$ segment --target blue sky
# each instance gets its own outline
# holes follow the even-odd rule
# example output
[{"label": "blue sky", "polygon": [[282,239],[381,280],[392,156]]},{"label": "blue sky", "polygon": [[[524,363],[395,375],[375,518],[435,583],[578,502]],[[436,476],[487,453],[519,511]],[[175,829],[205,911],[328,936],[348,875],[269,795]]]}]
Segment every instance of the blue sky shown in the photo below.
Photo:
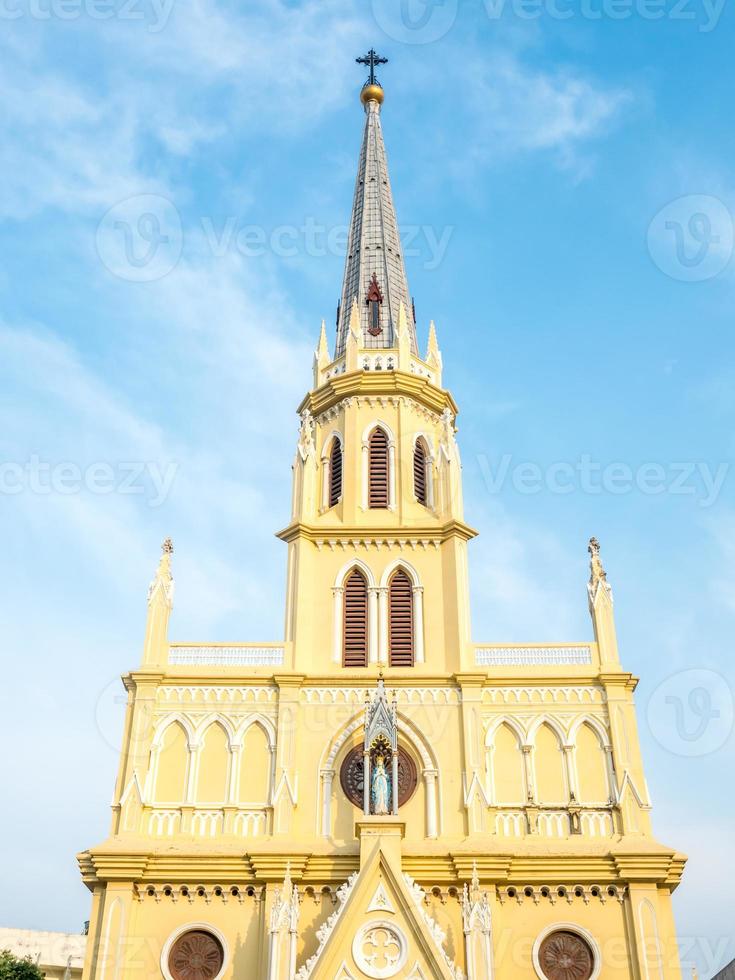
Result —
[{"label": "blue sky", "polygon": [[[522,0],[420,4],[263,0],[254,8],[208,0],[144,0],[107,7],[99,0],[2,0],[0,108],[4,123],[0,207],[0,404],[4,681],[2,692],[5,875],[0,920],[5,925],[76,930],[88,915],[89,898],[79,881],[73,854],[106,836],[121,717],[114,678],[139,662],[147,588],[165,534],[174,537],[177,598],[171,634],[177,639],[279,639],[282,629],[284,549],[272,534],[288,520],[296,406],[311,380],[311,355],[323,316],[331,329],[341,278],[340,233],[348,219],[362,120],[357,94],[364,75],[353,59],[373,45],[389,57],[383,118],[399,221],[413,237],[407,264],[422,339],[435,318],[449,385],[459,401],[467,518],[482,534],[471,546],[474,634],[485,642],[579,640],[592,636],[586,605],[587,539],[596,533],[615,592],[622,660],[637,676],[641,733],[658,837],[691,855],[689,869],[674,901],[686,957],[707,976],[734,954],[727,882],[735,870],[731,826],[735,509],[731,471],[735,411],[732,92],[734,11],[709,0]],[[685,719],[677,730],[670,697],[677,698]]]}]

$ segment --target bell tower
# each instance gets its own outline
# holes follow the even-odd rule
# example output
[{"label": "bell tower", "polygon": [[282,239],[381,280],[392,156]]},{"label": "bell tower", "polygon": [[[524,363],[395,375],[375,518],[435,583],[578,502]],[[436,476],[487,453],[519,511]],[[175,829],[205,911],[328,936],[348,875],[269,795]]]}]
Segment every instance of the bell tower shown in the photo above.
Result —
[{"label": "bell tower", "polygon": [[375,65],[386,63],[372,51],[358,62],[370,65],[370,76],[361,93],[365,122],[354,195],[334,352],[330,355],[324,323],[315,355],[313,386],[299,406],[300,433],[294,462],[292,520],[279,536],[289,544],[285,636],[293,651],[293,666],[296,671],[405,667],[429,673],[458,671],[471,657],[466,543],[476,533],[464,523],[460,455],[456,440],[457,404],[442,384],[442,359],[433,322],[429,326],[426,353],[420,356],[380,120],[384,93],[375,75]]}]

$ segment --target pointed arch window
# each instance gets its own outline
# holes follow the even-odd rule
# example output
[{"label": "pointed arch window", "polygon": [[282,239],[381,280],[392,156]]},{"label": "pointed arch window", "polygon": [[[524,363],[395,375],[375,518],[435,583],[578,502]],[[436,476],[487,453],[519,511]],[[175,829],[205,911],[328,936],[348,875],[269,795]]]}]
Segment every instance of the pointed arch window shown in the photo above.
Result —
[{"label": "pointed arch window", "polygon": [[343,667],[366,667],[368,662],[368,596],[367,581],[360,569],[354,569],[345,581],[344,592],[343,651]]},{"label": "pointed arch window", "polygon": [[427,477],[428,459],[428,455],[425,444],[422,438],[418,438],[415,444],[413,461],[414,481],[414,491],[416,500],[424,506],[428,506],[428,481]]},{"label": "pointed arch window", "polygon": [[389,446],[388,437],[384,429],[376,427],[370,435],[368,445],[368,505],[370,509],[389,508]]},{"label": "pointed arch window", "polygon": [[343,461],[342,446],[340,440],[335,437],[332,446],[329,461],[329,495],[328,499],[330,508],[336,505],[342,497],[343,475]]},{"label": "pointed arch window", "polygon": [[391,578],[389,586],[389,665],[399,667],[409,667],[414,665],[414,623],[413,590],[411,579],[403,569],[398,569]]}]

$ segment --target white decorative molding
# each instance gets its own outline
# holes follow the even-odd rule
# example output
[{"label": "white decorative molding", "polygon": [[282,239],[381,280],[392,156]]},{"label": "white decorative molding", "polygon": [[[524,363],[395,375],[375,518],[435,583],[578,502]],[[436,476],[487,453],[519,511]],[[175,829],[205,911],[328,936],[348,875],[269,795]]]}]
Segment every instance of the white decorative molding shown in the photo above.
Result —
[{"label": "white decorative molding", "polygon": [[437,551],[443,542],[438,538],[417,538],[406,532],[403,537],[393,536],[389,538],[365,537],[335,538],[315,538],[314,542],[318,550],[329,548],[332,553],[338,548],[345,552],[350,551],[356,552],[361,549],[366,552],[373,550],[378,552],[385,548],[389,551],[396,549],[400,552],[407,550],[414,552],[419,548],[423,551],[427,551],[431,546]]},{"label": "white decorative molding", "polygon": [[524,811],[503,811],[497,813],[495,819],[495,832],[498,836],[507,837],[518,837],[525,836],[526,828],[526,820]]},{"label": "white decorative molding", "polygon": [[584,836],[593,837],[609,837],[613,835],[613,826],[612,815],[607,811],[587,811],[580,814],[581,831]]},{"label": "white decorative molding", "polygon": [[169,703],[174,702],[205,703],[209,702],[235,704],[239,703],[244,704],[275,701],[279,690],[274,686],[232,686],[228,685],[214,686],[209,685],[201,686],[165,685],[157,689],[157,698],[161,701]]},{"label": "white decorative molding", "polygon": [[395,910],[393,906],[382,882],[378,886],[367,908],[367,912],[377,912],[395,914]]},{"label": "white decorative molding", "polygon": [[485,687],[482,692],[482,701],[505,704],[513,703],[520,704],[543,703],[549,700],[553,702],[571,705],[576,704],[605,703],[606,697],[604,690],[598,686],[548,687],[527,686],[523,687]]},{"label": "white decorative molding", "polygon": [[358,877],[359,872],[354,872],[346,882],[337,889],[338,907],[317,930],[316,935],[319,945],[317,952],[308,959],[295,975],[295,980],[307,980],[311,975],[315,965],[335,927],[345,907],[346,903]]},{"label": "white decorative molding", "polygon": [[570,829],[569,813],[564,809],[563,811],[545,811],[538,814],[538,832],[541,836],[553,838],[564,838],[569,836]]},{"label": "white decorative molding", "polygon": [[397,975],[402,969],[406,962],[408,954],[408,942],[404,933],[395,923],[384,920],[370,920],[362,925],[355,935],[352,945],[352,956],[360,971],[372,980],[387,980]]},{"label": "white decorative molding", "polygon": [[[300,690],[302,700],[309,704],[359,705],[364,703],[367,692],[372,692],[373,688],[359,687],[305,687]],[[408,705],[415,704],[420,705],[429,704],[434,705],[459,704],[461,697],[460,692],[456,688],[440,687],[409,688],[397,688],[395,693],[399,704]]]},{"label": "white decorative molding", "polygon": [[171,645],[169,653],[169,664],[177,666],[284,666],[285,651],[284,647],[230,646],[197,646]]},{"label": "white decorative molding", "polygon": [[465,980],[463,971],[455,965],[445,949],[446,935],[426,907],[426,892],[406,871],[403,876],[416,906],[417,911],[426,925],[434,941],[436,948],[451,974],[457,980]]},{"label": "white decorative molding", "polygon": [[578,899],[588,905],[593,899],[603,904],[611,900],[623,904],[627,893],[627,887],[614,884],[602,885],[598,884],[586,885],[527,885],[497,886],[497,896],[501,905],[513,900],[520,905],[529,900],[538,906],[543,900],[553,905],[561,901],[571,904]]},{"label": "white decorative molding", "polygon": [[[154,837],[174,837],[182,832],[182,807],[154,807],[154,808],[146,807],[143,816],[143,824],[148,835]],[[232,833],[239,837],[258,837],[267,835],[268,813],[267,807],[238,807],[232,817]],[[224,831],[225,813],[223,808],[195,807],[191,810],[191,835],[209,838],[220,836]]]},{"label": "white decorative molding", "polygon": [[479,666],[529,666],[560,665],[592,665],[592,651],[589,645],[571,647],[557,646],[499,647],[488,647],[476,646],[475,651],[475,663]]}]

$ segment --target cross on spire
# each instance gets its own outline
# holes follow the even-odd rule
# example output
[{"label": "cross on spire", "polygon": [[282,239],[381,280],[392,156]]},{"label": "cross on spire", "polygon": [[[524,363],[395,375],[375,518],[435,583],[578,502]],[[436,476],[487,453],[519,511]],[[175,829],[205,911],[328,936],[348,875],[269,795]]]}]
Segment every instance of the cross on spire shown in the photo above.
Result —
[{"label": "cross on spire", "polygon": [[380,56],[371,48],[367,55],[356,59],[356,63],[368,66],[370,70],[370,76],[367,84],[373,85],[377,84],[375,69],[376,66],[388,63],[388,59]]}]

